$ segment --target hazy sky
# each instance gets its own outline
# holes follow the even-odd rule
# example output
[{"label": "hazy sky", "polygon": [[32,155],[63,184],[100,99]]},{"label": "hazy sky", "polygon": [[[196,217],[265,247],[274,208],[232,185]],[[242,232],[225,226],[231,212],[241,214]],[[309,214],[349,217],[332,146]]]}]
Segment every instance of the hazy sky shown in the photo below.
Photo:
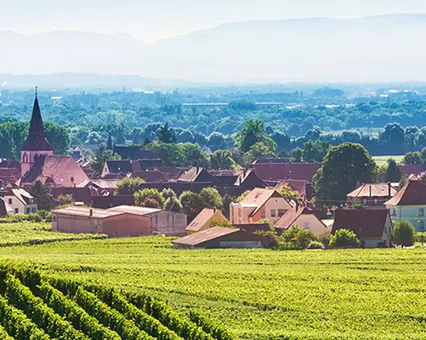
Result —
[{"label": "hazy sky", "polygon": [[71,0],[0,0],[0,30],[6,30],[25,33],[37,33],[58,30],[69,30],[90,31],[102,33],[126,33],[146,42],[186,33],[198,29],[212,27],[225,22],[253,20],[279,20],[291,18],[322,17],[351,17],[395,13],[426,13],[426,0],[261,0]]}]

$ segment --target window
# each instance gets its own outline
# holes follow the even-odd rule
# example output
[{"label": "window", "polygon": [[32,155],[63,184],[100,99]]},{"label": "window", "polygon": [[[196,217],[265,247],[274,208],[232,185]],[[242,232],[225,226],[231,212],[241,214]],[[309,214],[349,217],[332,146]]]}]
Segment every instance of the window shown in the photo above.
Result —
[{"label": "window", "polygon": [[12,199],[10,197],[8,200],[8,204],[12,204]]},{"label": "window", "polygon": [[424,216],[424,208],[419,208],[419,216],[422,216],[420,217]]},{"label": "window", "polygon": [[423,228],[425,228],[424,223],[424,221],[423,220],[419,220],[419,230],[422,232],[424,232],[425,229]]},{"label": "window", "polygon": [[103,225],[102,221],[99,221],[99,226],[102,226]]},{"label": "window", "polygon": [[17,208],[15,208],[14,212],[15,210],[15,214],[18,214],[19,213],[19,209]]},{"label": "window", "polygon": [[32,209],[33,214],[34,213],[36,212],[36,208],[34,206]]},{"label": "window", "polygon": [[378,204],[378,200],[376,199],[374,199],[374,204],[377,205]]},{"label": "window", "polygon": [[365,199],[363,199],[363,205],[367,205],[367,200]]},{"label": "window", "polygon": [[394,207],[392,210],[392,214],[390,215],[395,216],[396,216],[396,210]]},{"label": "window", "polygon": [[261,212],[261,217],[264,218],[265,218],[266,214],[265,216],[265,209],[262,209]]},{"label": "window", "polygon": [[57,220],[57,218],[55,214],[53,217],[53,221],[56,222]]},{"label": "window", "polygon": [[271,217],[276,217],[276,211],[277,210],[273,209],[271,211]]},{"label": "window", "polygon": [[26,208],[26,213],[29,214],[30,214],[31,210],[30,208]]},{"label": "window", "polygon": [[284,215],[285,214],[285,210],[283,209],[278,209],[278,217],[280,217]]},{"label": "window", "polygon": [[364,228],[359,228],[359,233],[362,233],[363,229]]}]

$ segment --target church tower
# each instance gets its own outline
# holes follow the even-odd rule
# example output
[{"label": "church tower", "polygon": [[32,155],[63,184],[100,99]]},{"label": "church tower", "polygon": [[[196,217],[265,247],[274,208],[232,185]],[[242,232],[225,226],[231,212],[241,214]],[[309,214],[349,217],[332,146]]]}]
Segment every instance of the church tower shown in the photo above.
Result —
[{"label": "church tower", "polygon": [[37,95],[37,88],[36,88],[34,105],[33,108],[31,121],[28,136],[21,149],[21,172],[23,176],[27,171],[29,171],[39,156],[44,155],[53,155],[53,149],[47,139],[46,139],[42,120]]}]

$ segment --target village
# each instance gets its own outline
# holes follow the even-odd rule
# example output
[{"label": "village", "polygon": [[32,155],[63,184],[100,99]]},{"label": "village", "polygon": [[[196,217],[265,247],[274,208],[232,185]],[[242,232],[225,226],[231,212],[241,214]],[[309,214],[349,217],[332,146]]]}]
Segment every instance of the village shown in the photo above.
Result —
[{"label": "village", "polygon": [[332,242],[337,247],[359,246],[365,248],[390,247],[410,244],[394,242],[393,225],[406,221],[418,232],[424,232],[426,200],[426,191],[421,166],[401,165],[404,181],[396,183],[360,183],[355,190],[345,193],[347,201],[324,205],[320,210],[311,181],[321,167],[319,162],[294,162],[278,158],[259,158],[249,167],[237,171],[225,170],[211,170],[200,167],[166,167],[154,153],[137,146],[108,143],[107,148],[120,156],[120,160],[106,160],[100,176],[95,176],[88,162],[81,162],[78,151],[70,155],[56,155],[45,135],[40,107],[36,96],[28,135],[21,149],[21,161],[2,160],[0,167],[0,181],[2,185],[0,207],[1,217],[17,214],[34,214],[41,209],[40,199],[30,193],[41,187],[47,190],[53,232],[100,234],[117,237],[156,235],[176,236],[172,242],[175,248],[247,248],[276,247],[279,240],[287,240],[284,249],[325,248]]}]

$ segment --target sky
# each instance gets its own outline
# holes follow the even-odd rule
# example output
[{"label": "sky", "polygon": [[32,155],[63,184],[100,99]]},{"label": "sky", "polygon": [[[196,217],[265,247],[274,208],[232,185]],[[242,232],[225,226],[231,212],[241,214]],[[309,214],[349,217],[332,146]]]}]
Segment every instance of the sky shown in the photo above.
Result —
[{"label": "sky", "polygon": [[101,0],[0,0],[0,31],[12,31],[20,33],[33,34],[60,30],[89,31],[101,33],[125,33],[145,42],[149,42],[190,32],[199,29],[214,27],[222,23],[252,20],[281,20],[293,18],[325,17],[336,18],[345,18],[398,13],[426,13],[426,0],[420,0],[260,0]]}]

